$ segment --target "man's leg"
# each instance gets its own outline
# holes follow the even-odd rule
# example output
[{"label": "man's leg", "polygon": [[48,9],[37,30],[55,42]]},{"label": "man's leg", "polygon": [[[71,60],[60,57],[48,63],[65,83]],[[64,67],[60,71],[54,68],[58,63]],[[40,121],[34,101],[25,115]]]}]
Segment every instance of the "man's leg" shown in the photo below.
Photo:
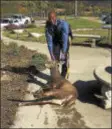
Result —
[{"label": "man's leg", "polygon": [[[56,44],[55,46],[54,44],[53,53],[55,57],[56,61],[60,62],[60,52],[61,48],[60,44]],[[58,66],[59,68],[59,65]],[[60,71],[60,70],[59,69],[59,71]]]},{"label": "man's leg", "polygon": [[69,51],[67,54],[67,70],[66,77],[64,78],[68,79],[69,77],[70,64]]},{"label": "man's leg", "polygon": [[67,53],[65,62],[62,66],[62,70],[61,74],[64,78],[68,78],[69,74],[69,53]]},{"label": "man's leg", "polygon": [[65,60],[65,62],[62,66],[62,70],[61,74],[64,78],[68,79],[69,75],[69,69],[70,65],[69,60],[69,53],[70,41],[68,39],[68,46],[66,55]]},{"label": "man's leg", "polygon": [[59,61],[60,59],[60,48],[61,50],[60,44],[56,44],[55,46],[55,43],[53,49],[53,53],[54,55],[56,60]]}]

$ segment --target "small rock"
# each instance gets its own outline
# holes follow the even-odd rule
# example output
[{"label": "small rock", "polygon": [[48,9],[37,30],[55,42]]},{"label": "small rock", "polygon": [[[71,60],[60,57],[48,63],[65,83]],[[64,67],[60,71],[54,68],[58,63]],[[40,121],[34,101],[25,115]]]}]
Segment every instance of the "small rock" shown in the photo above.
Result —
[{"label": "small rock", "polygon": [[5,74],[3,76],[2,74],[1,81],[11,81],[12,80],[10,76]]},{"label": "small rock", "polygon": [[35,84],[30,84],[27,89],[27,91],[30,91],[28,92],[33,93],[39,90],[40,90],[40,86],[38,86]]},{"label": "small rock", "polygon": [[34,100],[35,99],[33,95],[34,94],[26,94],[24,99],[27,100]]}]

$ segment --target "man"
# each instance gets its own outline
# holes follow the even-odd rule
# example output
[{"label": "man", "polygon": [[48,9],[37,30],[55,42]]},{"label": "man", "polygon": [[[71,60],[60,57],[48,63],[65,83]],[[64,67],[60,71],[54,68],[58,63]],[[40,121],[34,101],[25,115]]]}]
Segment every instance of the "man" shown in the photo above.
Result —
[{"label": "man", "polygon": [[69,36],[73,37],[72,36],[72,35],[71,31],[70,26],[67,22],[63,20],[57,19],[55,11],[51,11],[48,15],[48,19],[46,23],[46,31],[45,31],[47,43],[51,58],[54,61],[60,61],[60,60],[64,62],[62,66],[62,70],[61,75],[65,78],[67,77],[67,73],[69,65],[68,59],[69,53]]}]

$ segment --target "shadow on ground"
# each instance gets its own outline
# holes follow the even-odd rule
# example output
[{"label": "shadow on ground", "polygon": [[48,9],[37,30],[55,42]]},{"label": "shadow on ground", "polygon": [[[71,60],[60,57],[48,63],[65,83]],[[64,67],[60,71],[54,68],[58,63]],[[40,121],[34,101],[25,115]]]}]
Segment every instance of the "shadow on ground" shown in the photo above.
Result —
[{"label": "shadow on ground", "polygon": [[[93,43],[73,43],[72,46],[78,46],[87,47],[91,47],[91,44]],[[106,44],[102,44],[96,43],[97,48],[98,47],[105,48],[112,49],[112,45],[107,43],[108,44],[104,43]]]},{"label": "shadow on ground", "polygon": [[91,47],[91,44],[87,43],[88,44],[84,43],[72,43],[72,46],[78,46],[87,47]]},{"label": "shadow on ground", "polygon": [[101,99],[97,97],[96,96],[96,95],[101,96],[101,84],[96,81],[92,80],[93,81],[85,81],[79,80],[77,81],[73,84],[76,88],[77,88],[79,96],[78,97],[79,100],[84,103],[88,103],[93,104],[99,106],[100,106],[101,102]]},{"label": "shadow on ground", "polygon": [[[3,68],[1,68],[1,70],[6,71],[13,72],[19,74],[24,74],[28,75],[28,77],[27,82],[32,83],[34,83],[42,87],[46,87],[46,84],[45,84],[38,80],[38,78],[39,78],[49,81],[50,80],[50,76],[49,76],[46,74],[45,74],[42,72],[38,70],[37,70],[35,66],[23,67],[15,67],[7,66]],[[36,79],[35,77],[36,75]]]},{"label": "shadow on ground", "polygon": [[107,48],[112,49],[112,44],[107,44],[109,43],[105,44],[107,43],[103,44],[96,43],[96,47],[97,46],[104,48]]},{"label": "shadow on ground", "polygon": [[[101,88],[101,84],[94,80],[90,81],[85,82],[87,81],[85,81],[80,80],[76,81],[73,85],[77,88],[79,96],[78,97],[79,100],[84,103],[88,103],[93,104],[99,106],[100,106],[101,102],[101,101],[102,100],[97,97],[95,96],[97,95],[101,96],[101,92],[100,94]],[[35,66],[31,66],[27,68],[25,67],[11,67],[9,66],[1,69],[4,70],[12,72],[19,74],[26,74],[28,75],[28,79],[27,82],[32,83],[34,83],[42,87],[42,88],[46,88],[47,85],[38,79],[39,78],[49,81],[50,80],[50,76],[38,70],[37,70]]]}]

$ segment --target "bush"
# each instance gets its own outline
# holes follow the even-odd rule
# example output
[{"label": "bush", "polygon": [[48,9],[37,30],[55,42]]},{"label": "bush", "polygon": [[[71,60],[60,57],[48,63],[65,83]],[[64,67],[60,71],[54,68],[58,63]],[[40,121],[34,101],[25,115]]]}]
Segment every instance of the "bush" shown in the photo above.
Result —
[{"label": "bush", "polygon": [[47,56],[45,54],[37,53],[33,55],[31,61],[30,65],[36,66],[35,67],[39,70],[44,70],[45,68],[45,64],[48,60]]},{"label": "bush", "polygon": [[5,64],[6,65],[10,65],[12,67],[24,67],[35,66],[36,68],[36,69],[40,70],[44,70],[45,68],[44,64],[46,63],[48,59],[46,55],[39,53],[38,53],[34,50],[30,50],[26,47],[22,45],[20,46],[18,46],[15,42],[11,42],[11,43],[7,45],[3,42],[1,44],[1,63],[3,68]]},{"label": "bush", "polygon": [[19,48],[17,44],[13,42],[11,42],[7,47],[8,51],[7,54],[15,56],[18,56],[19,54]]},{"label": "bush", "polygon": [[29,24],[25,27],[28,28],[36,28],[36,25],[34,24]]},{"label": "bush", "polygon": [[97,42],[99,44],[109,44],[109,41],[107,37],[105,36],[101,38],[102,39]]},{"label": "bush", "polygon": [[21,29],[25,27],[21,25],[22,26],[13,25],[15,24],[11,24],[7,26],[6,25],[5,29],[10,31],[14,29]]}]

